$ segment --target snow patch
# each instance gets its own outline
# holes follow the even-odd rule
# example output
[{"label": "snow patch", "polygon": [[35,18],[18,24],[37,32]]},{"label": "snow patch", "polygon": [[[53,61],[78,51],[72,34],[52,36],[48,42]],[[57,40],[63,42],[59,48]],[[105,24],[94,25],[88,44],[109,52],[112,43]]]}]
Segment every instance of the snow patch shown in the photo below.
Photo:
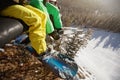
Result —
[{"label": "snow patch", "polygon": [[102,30],[95,29],[93,35],[92,34],[92,39],[89,41],[87,46],[85,47],[87,48],[82,49],[77,53],[79,53],[75,59],[78,64],[83,66],[88,70],[94,74],[96,78],[96,80],[119,80],[120,78],[120,33],[115,33],[109,32]]}]

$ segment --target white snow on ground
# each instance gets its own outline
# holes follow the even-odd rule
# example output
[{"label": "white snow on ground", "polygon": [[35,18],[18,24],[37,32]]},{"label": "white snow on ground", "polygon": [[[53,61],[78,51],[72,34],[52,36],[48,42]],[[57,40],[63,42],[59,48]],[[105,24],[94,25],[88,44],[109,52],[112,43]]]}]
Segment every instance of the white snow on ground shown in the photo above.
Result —
[{"label": "white snow on ground", "polygon": [[79,53],[75,59],[78,64],[84,66],[84,67],[95,75],[96,80],[120,80],[120,33],[115,33],[109,32],[102,30],[95,29],[93,35],[92,34],[92,38],[88,43],[88,44],[86,48],[80,50]]}]

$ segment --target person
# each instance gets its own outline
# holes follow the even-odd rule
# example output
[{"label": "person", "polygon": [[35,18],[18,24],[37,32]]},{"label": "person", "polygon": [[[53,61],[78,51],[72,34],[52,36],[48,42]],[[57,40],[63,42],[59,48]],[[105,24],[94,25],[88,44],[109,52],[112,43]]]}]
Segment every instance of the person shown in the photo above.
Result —
[{"label": "person", "polygon": [[46,38],[46,21],[47,17],[46,14],[36,8],[31,6],[32,5],[26,5],[28,4],[23,5],[24,0],[0,0],[0,14],[1,16],[5,16],[14,18],[19,19],[25,22],[25,25],[26,23],[28,27],[29,25],[29,31],[28,29],[29,35],[29,37],[31,45],[35,50],[38,54],[40,54],[44,53],[47,49],[45,38]]},{"label": "person", "polygon": [[44,0],[44,4],[46,7],[49,14],[51,20],[54,26],[54,29],[58,31],[57,32],[60,34],[63,34],[63,29],[62,31],[63,24],[62,23],[60,11],[57,5],[57,1],[55,0]]},{"label": "person", "polygon": [[[56,40],[58,40],[60,38],[59,34],[55,31],[56,27],[56,25],[54,28],[53,23],[52,21],[51,23],[51,19],[50,19],[48,11],[45,5],[43,5],[47,2],[48,2],[50,1],[42,0],[30,0],[30,3],[29,4],[34,7],[44,12],[47,16],[46,30],[46,33],[51,36]],[[56,23],[54,24],[61,24],[57,26],[62,26],[60,21],[59,21]],[[55,16],[56,18],[58,17],[56,16]],[[60,20],[59,18],[58,20]],[[54,8],[53,7],[53,9],[54,9]],[[52,9],[51,8],[51,10],[52,10]]]}]

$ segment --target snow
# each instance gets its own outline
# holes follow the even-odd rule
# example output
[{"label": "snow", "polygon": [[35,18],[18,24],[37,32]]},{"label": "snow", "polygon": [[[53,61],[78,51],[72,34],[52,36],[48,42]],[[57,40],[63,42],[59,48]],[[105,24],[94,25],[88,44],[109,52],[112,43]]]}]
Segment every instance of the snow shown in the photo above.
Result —
[{"label": "snow", "polygon": [[75,59],[78,64],[83,66],[93,74],[94,74],[96,80],[120,80],[120,33],[115,33],[104,31],[105,30],[94,29],[94,31],[91,39],[88,43],[86,47],[87,48],[82,49],[77,53],[79,53]]}]

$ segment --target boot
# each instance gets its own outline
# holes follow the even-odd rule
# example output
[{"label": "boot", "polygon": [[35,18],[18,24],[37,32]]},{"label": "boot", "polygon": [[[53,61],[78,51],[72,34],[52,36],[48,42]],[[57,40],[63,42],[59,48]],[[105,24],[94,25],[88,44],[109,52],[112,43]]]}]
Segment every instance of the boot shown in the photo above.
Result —
[{"label": "boot", "polygon": [[50,34],[49,35],[53,37],[54,40],[56,40],[60,39],[60,35],[58,33],[56,29],[55,31]]}]

